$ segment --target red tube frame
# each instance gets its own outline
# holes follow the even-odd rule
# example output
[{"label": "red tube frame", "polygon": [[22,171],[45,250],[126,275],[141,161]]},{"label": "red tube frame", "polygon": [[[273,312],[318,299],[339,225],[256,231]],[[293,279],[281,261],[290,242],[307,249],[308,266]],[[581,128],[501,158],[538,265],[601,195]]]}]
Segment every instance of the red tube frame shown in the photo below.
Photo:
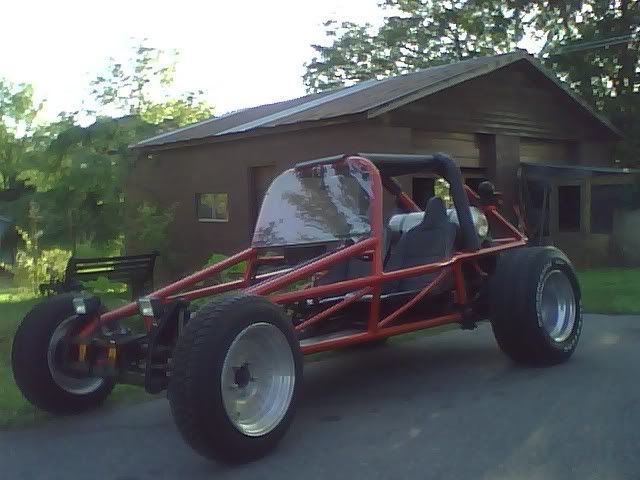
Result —
[{"label": "red tube frame", "polygon": [[[444,261],[387,272],[382,271],[383,250],[382,241],[382,181],[380,173],[373,163],[365,158],[351,155],[335,163],[344,162],[362,169],[370,175],[372,190],[370,210],[371,237],[311,262],[298,269],[286,269],[256,276],[256,269],[261,265],[282,263],[283,257],[259,257],[257,249],[252,247],[180,280],[153,292],[149,296],[164,302],[169,302],[178,299],[191,300],[238,289],[257,295],[268,295],[272,302],[282,304],[318,298],[331,294],[350,292],[354,293],[320,312],[304,320],[295,330],[300,330],[323,320],[355,302],[365,295],[371,294],[367,330],[363,332],[300,346],[304,353],[311,353],[374,340],[402,333],[462,321],[459,311],[431,318],[420,319],[394,326],[388,326],[416,304],[449,274],[453,273],[455,300],[459,306],[467,305],[468,298],[462,266],[466,261],[475,264],[479,258],[524,245],[527,238],[507,221],[494,206],[480,206],[488,217],[514,236],[497,239],[494,245],[472,252],[456,252],[451,258]],[[364,277],[282,293],[276,292],[287,286],[325,270],[337,262],[359,255],[369,255],[371,263],[371,274]],[[441,271],[432,281],[412,298],[384,318],[380,320],[380,307],[382,287],[385,282],[420,275],[435,271]],[[100,324],[118,320],[136,314],[139,306],[134,302],[108,312],[84,326],[80,332],[80,336],[90,336]],[[199,283],[226,269],[246,260],[245,270],[241,279],[187,291],[181,291]],[[414,211],[418,208],[404,192],[399,192],[397,201],[409,211]],[[465,186],[470,202],[478,207],[479,197],[469,187]]]}]

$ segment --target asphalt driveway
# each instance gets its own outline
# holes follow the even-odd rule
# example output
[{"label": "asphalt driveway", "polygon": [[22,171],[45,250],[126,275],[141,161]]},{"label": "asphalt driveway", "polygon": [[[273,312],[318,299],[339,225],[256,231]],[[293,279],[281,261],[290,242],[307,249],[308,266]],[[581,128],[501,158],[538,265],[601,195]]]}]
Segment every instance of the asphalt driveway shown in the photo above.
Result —
[{"label": "asphalt driveway", "polygon": [[76,480],[247,479],[457,479],[625,479],[640,478],[640,317],[590,316],[586,318],[581,343],[570,363],[548,369],[518,368],[499,352],[487,324],[472,332],[459,331],[395,343],[379,349],[357,353],[343,353],[306,365],[305,395],[292,429],[275,453],[257,463],[233,468],[216,465],[196,455],[184,444],[173,426],[166,400],[158,400],[117,411],[49,422],[35,429],[0,433],[0,478],[10,480]]}]

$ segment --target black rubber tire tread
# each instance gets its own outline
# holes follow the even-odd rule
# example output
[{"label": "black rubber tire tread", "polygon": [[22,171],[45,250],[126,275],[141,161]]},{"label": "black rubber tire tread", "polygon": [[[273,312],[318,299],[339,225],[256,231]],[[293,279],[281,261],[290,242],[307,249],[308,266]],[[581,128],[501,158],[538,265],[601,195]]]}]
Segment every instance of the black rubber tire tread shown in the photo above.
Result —
[{"label": "black rubber tire tread", "polygon": [[14,379],[18,387],[26,399],[36,407],[56,415],[66,415],[79,413],[94,409],[101,405],[113,390],[114,382],[106,379],[102,386],[95,391],[84,395],[73,394],[59,387],[54,381],[49,368],[47,356],[50,339],[59,324],[75,314],[72,301],[76,294],[70,293],[50,297],[36,305],[32,309],[24,318],[18,328],[13,340],[11,361]]},{"label": "black rubber tire tread", "polygon": [[[495,272],[491,280],[490,290],[491,320],[493,332],[498,344],[504,353],[517,363],[533,366],[548,366],[561,363],[569,359],[576,347],[582,328],[582,319],[580,301],[580,290],[573,266],[564,253],[554,247],[529,247],[510,251],[500,255]],[[570,336],[564,342],[557,342],[551,339],[540,323],[538,316],[538,292],[541,281],[548,272],[560,270],[567,276],[572,284],[576,301],[576,320]]]},{"label": "black rubber tire tread", "polygon": [[[274,448],[289,428],[302,386],[303,358],[292,324],[280,307],[263,297],[240,294],[215,300],[201,308],[189,322],[174,351],[172,372],[168,389],[168,396],[175,423],[186,442],[197,452],[210,459],[233,464],[249,462],[265,455]],[[220,385],[221,371],[228,348],[239,332],[256,321],[272,323],[284,333],[293,353],[296,373],[294,392],[288,411],[279,425],[267,434],[259,437],[249,437],[237,430],[227,416],[222,399]]]}]

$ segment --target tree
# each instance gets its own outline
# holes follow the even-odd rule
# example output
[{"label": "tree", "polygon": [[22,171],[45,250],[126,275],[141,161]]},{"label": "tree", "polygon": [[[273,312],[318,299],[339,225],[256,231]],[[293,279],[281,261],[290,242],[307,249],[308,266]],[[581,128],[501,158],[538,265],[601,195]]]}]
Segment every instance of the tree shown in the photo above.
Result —
[{"label": "tree", "polygon": [[[98,107],[98,113],[107,114],[111,116],[136,115],[148,123],[160,124],[166,121],[179,126],[207,118],[212,115],[212,109],[202,97],[203,91],[174,93],[176,64],[178,60],[178,52],[174,50],[165,51],[143,45],[134,48],[130,57],[124,63],[112,58],[110,64],[102,75],[97,76],[91,83],[91,93]],[[93,115],[97,112],[87,112]]]},{"label": "tree", "polygon": [[135,154],[128,147],[142,139],[166,130],[211,116],[211,108],[202,100],[201,95],[188,92],[172,96],[177,53],[140,46],[126,62],[121,63],[114,60],[103,75],[91,82],[96,111],[83,112],[84,117],[98,113],[124,114],[116,119],[111,116],[98,116],[93,123],[85,127],[79,126],[73,115],[64,117],[50,128],[56,130],[55,136],[39,159],[38,165],[29,172],[31,182],[37,189],[37,195],[32,199],[40,205],[40,222],[43,232],[41,244],[63,246],[75,252],[78,244],[104,245],[118,240],[123,230],[125,211],[125,182],[130,169],[135,161]]},{"label": "tree", "polygon": [[34,103],[32,86],[27,84],[16,84],[0,79],[0,193],[2,199],[16,199],[23,190],[24,185],[20,178],[20,174],[36,153],[39,143],[37,138],[40,133],[34,124],[36,117],[42,106]]},{"label": "tree", "polygon": [[329,46],[315,45],[316,55],[306,66],[304,80],[309,90],[319,91],[370,78],[380,78],[479,55],[495,54],[513,50],[525,34],[546,40],[539,57],[584,98],[613,121],[625,137],[618,150],[617,158],[626,165],[640,165],[640,2],[632,0],[452,0],[441,2],[430,0],[385,0],[381,7],[392,13],[380,28],[332,20],[325,23],[327,36],[333,41]]},{"label": "tree", "polygon": [[71,125],[58,134],[48,147],[37,170],[31,172],[31,180],[38,190],[33,200],[40,205],[40,222],[43,232],[42,244],[63,246],[75,252],[78,242],[104,245],[117,239],[121,232],[124,210],[124,186],[129,169],[135,158],[128,146],[143,137],[153,134],[158,130],[135,115],[116,119],[105,117],[98,118],[94,123],[86,127]]},{"label": "tree", "polygon": [[330,46],[312,45],[317,54],[305,67],[304,81],[310,91],[319,91],[337,87],[351,82],[405,73],[430,66],[464,59],[469,57],[507,52],[513,50],[524,35],[527,19],[533,6],[525,0],[492,1],[488,0],[456,0],[444,2],[435,0],[385,0],[380,6],[392,15],[386,17],[383,25],[378,29],[373,29],[370,24],[360,25],[349,22],[326,21],[326,35],[333,40]]},{"label": "tree", "polygon": [[545,33],[546,43],[541,55],[548,66],[552,68],[589,102],[611,119],[625,137],[618,150],[618,160],[627,165],[640,165],[640,3],[632,0],[573,0],[561,2],[539,1],[539,12],[535,19],[537,28]]}]

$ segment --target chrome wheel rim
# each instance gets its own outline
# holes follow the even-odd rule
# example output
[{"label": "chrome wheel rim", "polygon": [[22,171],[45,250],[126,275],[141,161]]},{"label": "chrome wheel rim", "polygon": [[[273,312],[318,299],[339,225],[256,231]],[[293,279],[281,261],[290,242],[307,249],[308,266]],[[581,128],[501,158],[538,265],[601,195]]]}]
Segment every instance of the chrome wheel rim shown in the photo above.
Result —
[{"label": "chrome wheel rim", "polygon": [[226,414],[236,429],[245,435],[255,437],[265,435],[278,426],[288,411],[293,395],[295,383],[295,363],[291,348],[283,332],[273,324],[262,322],[250,325],[241,331],[231,343],[224,360],[221,376],[221,393]]},{"label": "chrome wheel rim", "polygon": [[541,299],[540,304],[543,327],[552,340],[556,342],[563,342],[569,338],[573,330],[576,319],[576,305],[575,296],[572,284],[565,274],[559,270],[554,270],[548,274],[544,281],[541,293]]},{"label": "chrome wheel rim", "polygon": [[78,378],[72,377],[60,372],[56,365],[56,353],[60,345],[61,340],[67,335],[72,321],[75,317],[70,317],[59,324],[53,333],[48,346],[47,357],[48,365],[52,378],[58,387],[69,393],[77,395],[88,395],[98,390],[104,384],[104,379],[98,377]]}]

